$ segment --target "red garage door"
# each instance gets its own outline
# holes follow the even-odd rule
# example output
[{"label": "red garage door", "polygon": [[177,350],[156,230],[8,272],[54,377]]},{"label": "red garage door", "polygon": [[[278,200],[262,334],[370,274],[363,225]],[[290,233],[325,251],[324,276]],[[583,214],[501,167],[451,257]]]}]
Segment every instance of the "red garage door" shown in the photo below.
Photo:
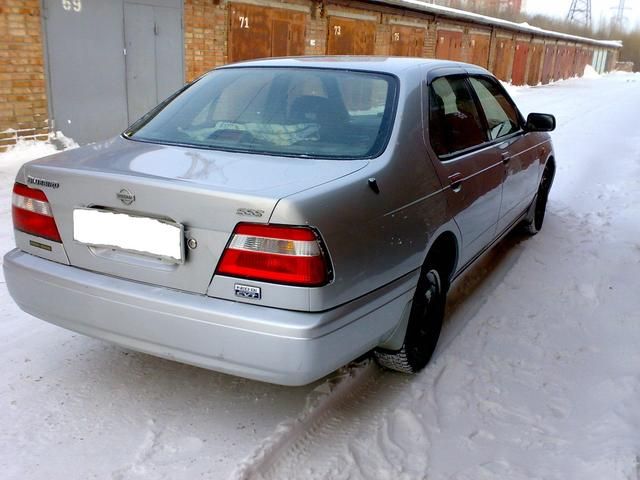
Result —
[{"label": "red garage door", "polygon": [[230,62],[258,58],[277,56],[304,55],[305,21],[306,14],[289,10],[242,4],[230,4],[230,23],[228,53]]},{"label": "red garage door", "polygon": [[511,78],[514,85],[523,85],[525,82],[525,76],[527,63],[529,52],[529,47],[528,43],[524,42],[517,42],[515,49],[513,66]]},{"label": "red garage door", "polygon": [[372,21],[357,20],[333,16],[329,18],[329,27],[327,49],[327,54],[332,55],[373,55],[375,47],[375,40],[376,24]]},{"label": "red garage door", "polygon": [[541,44],[533,44],[529,50],[529,58],[530,56],[529,68],[527,76],[527,84],[532,85],[536,85],[540,81],[540,77],[542,65],[542,58],[544,50],[544,46]]},{"label": "red garage door", "polygon": [[470,36],[471,59],[471,63],[478,65],[484,68],[488,68],[490,39],[490,35],[476,34],[471,34]]},{"label": "red garage door", "polygon": [[421,28],[397,25],[393,25],[391,28],[390,49],[390,55],[397,56],[422,57],[425,35],[425,30]]},{"label": "red garage door", "polygon": [[462,44],[463,36],[462,32],[446,30],[437,30],[436,58],[441,59],[457,61],[462,61]]},{"label": "red garage door", "polygon": [[504,81],[509,81],[509,70],[512,58],[513,41],[509,39],[498,38],[496,41],[496,56],[493,75]]},{"label": "red garage door", "polygon": [[547,84],[553,79],[555,56],[556,58],[556,47],[553,45],[546,45],[545,48],[542,78],[541,80],[543,84]]}]

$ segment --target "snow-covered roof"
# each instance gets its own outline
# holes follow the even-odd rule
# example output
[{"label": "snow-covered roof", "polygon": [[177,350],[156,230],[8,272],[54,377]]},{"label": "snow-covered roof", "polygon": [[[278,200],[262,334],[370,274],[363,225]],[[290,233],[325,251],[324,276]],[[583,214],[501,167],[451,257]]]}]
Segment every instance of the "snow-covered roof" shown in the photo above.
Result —
[{"label": "snow-covered roof", "polygon": [[390,5],[421,11],[440,16],[460,20],[470,21],[491,26],[497,26],[520,32],[541,35],[569,41],[574,41],[612,48],[622,48],[622,41],[613,41],[601,40],[573,35],[547,30],[524,23],[517,23],[497,18],[474,13],[434,4],[419,0],[371,0],[375,3]]}]

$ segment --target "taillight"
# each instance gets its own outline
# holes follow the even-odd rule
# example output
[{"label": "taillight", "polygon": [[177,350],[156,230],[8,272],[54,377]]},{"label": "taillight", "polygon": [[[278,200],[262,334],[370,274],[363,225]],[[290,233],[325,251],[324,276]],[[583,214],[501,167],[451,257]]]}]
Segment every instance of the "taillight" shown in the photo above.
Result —
[{"label": "taillight", "polygon": [[330,266],[319,236],[312,228],[241,223],[237,225],[230,242],[223,254],[215,273],[236,277],[262,281],[300,286],[322,286],[330,281]]},{"label": "taillight", "polygon": [[15,228],[23,232],[48,239],[57,242],[62,242],[52,214],[49,202],[44,192],[40,190],[31,188],[19,183],[14,184],[12,199],[12,209],[13,223]]}]

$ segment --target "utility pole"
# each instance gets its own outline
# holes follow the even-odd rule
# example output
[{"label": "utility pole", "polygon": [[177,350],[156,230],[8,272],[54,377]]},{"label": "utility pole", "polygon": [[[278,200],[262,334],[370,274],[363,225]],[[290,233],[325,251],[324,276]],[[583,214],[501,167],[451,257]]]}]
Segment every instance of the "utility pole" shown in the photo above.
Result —
[{"label": "utility pole", "polygon": [[[572,0],[570,8],[566,18],[567,23],[570,23],[586,27],[587,28],[591,28],[592,20],[591,0]],[[624,3],[624,0],[620,1]]]},{"label": "utility pole", "polygon": [[629,8],[625,6],[625,0],[619,0],[618,6],[617,6],[615,14],[613,18],[612,25],[614,29],[619,31],[623,30],[625,21],[625,11]]}]

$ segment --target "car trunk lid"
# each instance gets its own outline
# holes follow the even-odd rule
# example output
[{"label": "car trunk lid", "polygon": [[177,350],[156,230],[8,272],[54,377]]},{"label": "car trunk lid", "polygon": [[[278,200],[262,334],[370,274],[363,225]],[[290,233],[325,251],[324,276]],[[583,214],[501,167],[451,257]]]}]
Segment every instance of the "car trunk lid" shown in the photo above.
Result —
[{"label": "car trunk lid", "polygon": [[[70,264],[80,268],[152,284],[198,293],[206,292],[216,266],[236,224],[242,221],[267,223],[279,199],[354,172],[364,167],[368,161],[317,160],[221,152],[137,142],[118,138],[107,142],[88,146],[29,163],[19,173],[18,180],[46,192]],[[182,226],[184,230],[184,253],[182,262],[104,246],[88,245],[74,240],[74,210],[86,208],[96,209],[159,220]]]}]

